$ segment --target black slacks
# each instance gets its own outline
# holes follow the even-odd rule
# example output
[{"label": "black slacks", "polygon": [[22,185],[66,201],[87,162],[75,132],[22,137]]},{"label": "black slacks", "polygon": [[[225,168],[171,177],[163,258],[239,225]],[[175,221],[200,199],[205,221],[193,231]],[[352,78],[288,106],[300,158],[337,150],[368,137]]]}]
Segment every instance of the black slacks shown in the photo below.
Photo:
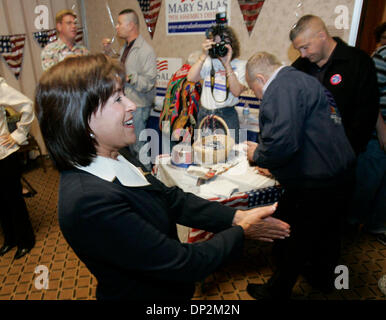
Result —
[{"label": "black slacks", "polygon": [[0,222],[4,235],[4,243],[10,245],[16,245],[20,248],[28,248],[33,247],[35,240],[33,229],[29,217],[25,201],[22,195],[21,174],[21,167],[19,158],[17,153],[13,153],[4,159],[0,160]]},{"label": "black slacks", "polygon": [[342,220],[347,201],[351,192],[350,186],[346,184],[315,189],[287,188],[279,202],[275,216],[285,221],[291,225],[291,236],[283,240],[274,241],[273,253],[277,263],[277,269],[266,285],[270,294],[276,298],[288,299],[299,275],[305,270],[306,265],[312,266],[306,270],[310,271],[315,283],[326,289],[333,288],[335,275],[334,271],[340,257]]}]

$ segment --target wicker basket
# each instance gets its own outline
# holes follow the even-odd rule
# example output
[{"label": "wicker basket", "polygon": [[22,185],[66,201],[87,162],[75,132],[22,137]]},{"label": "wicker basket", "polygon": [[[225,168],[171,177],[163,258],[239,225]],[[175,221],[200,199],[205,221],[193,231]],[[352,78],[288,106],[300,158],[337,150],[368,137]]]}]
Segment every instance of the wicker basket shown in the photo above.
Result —
[{"label": "wicker basket", "polygon": [[[198,134],[196,142],[193,144],[194,160],[195,164],[208,165],[215,164],[225,162],[233,147],[235,143],[234,139],[230,136],[229,129],[226,123],[222,118],[215,115],[211,115],[203,118],[198,127]],[[206,136],[201,136],[202,127],[205,122],[209,117],[213,117],[213,119],[217,121],[225,128],[226,134],[214,134]]]}]

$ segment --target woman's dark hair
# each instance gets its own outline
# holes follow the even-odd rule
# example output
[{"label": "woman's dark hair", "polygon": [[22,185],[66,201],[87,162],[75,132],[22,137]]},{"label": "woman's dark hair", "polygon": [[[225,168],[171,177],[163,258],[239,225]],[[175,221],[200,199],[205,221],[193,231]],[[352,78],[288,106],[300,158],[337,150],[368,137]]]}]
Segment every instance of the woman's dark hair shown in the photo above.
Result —
[{"label": "woman's dark hair", "polygon": [[386,22],[383,22],[381,25],[377,26],[374,32],[377,44],[378,43],[381,41],[381,37],[382,35],[386,30]]},{"label": "woman's dark hair", "polygon": [[216,25],[212,27],[212,34],[213,38],[217,35],[221,36],[222,35],[223,35],[225,39],[229,39],[230,44],[232,48],[232,60],[240,56],[240,44],[238,39],[234,31],[231,27],[227,26],[224,26]]},{"label": "woman's dark hair", "polygon": [[47,148],[52,160],[59,171],[67,170],[79,166],[88,166],[96,155],[95,140],[90,136],[91,130],[88,123],[92,114],[96,112],[99,106],[103,107],[109,98],[116,91],[117,85],[124,84],[125,73],[122,66],[103,54],[97,54],[87,56],[69,57],[46,71],[41,78],[36,90],[35,104],[41,129]]}]

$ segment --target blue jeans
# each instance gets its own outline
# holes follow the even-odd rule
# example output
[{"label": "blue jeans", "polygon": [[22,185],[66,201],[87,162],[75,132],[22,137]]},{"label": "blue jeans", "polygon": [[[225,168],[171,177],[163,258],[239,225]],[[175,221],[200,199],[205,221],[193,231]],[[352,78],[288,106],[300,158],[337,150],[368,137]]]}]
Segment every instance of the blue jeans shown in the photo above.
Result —
[{"label": "blue jeans", "polygon": [[377,139],[371,139],[368,144],[365,151],[358,156],[356,172],[356,186],[349,218],[349,223],[363,223],[368,231],[374,233],[381,233],[386,231],[386,153],[380,149]]},{"label": "blue jeans", "polygon": [[[201,107],[198,113],[197,125],[197,129],[202,119],[208,115],[216,115],[220,117],[224,120],[227,125],[229,129],[233,129],[234,131],[231,131],[231,135],[234,138],[236,145],[239,141],[239,133],[240,127],[239,120],[237,112],[234,107],[227,107],[211,110]],[[222,125],[215,120],[216,129],[222,128]],[[213,130],[212,122],[209,123],[209,128]],[[203,128],[206,126],[203,124]],[[207,135],[204,132],[203,135]],[[234,137],[232,134],[234,132]]]}]

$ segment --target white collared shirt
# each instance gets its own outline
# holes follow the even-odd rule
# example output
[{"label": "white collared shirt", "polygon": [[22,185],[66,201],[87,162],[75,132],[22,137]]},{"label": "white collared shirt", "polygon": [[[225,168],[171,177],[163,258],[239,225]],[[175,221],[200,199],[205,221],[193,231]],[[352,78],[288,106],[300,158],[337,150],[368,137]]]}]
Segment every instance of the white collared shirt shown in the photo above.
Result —
[{"label": "white collared shirt", "polygon": [[4,136],[9,134],[6,115],[5,106],[10,107],[20,114],[20,120],[16,123],[16,128],[10,135],[16,143],[13,147],[9,148],[5,146],[0,146],[0,160],[4,159],[14,152],[18,150],[20,145],[28,144],[27,137],[32,123],[34,119],[34,115],[32,101],[24,95],[15,89],[9,86],[1,76],[0,78],[0,136]]},{"label": "white collared shirt", "polygon": [[280,67],[274,71],[270,78],[268,80],[263,87],[262,92],[263,90],[263,95],[270,84],[276,77],[280,70],[286,66],[282,66]]},{"label": "white collared shirt", "polygon": [[130,187],[138,187],[150,185],[140,170],[123,157],[124,156],[119,155],[116,160],[114,159],[101,156],[94,158],[92,162],[89,166],[85,167],[77,166],[77,168],[87,172],[96,176],[104,180],[111,182],[116,178],[122,183],[120,184]]}]

